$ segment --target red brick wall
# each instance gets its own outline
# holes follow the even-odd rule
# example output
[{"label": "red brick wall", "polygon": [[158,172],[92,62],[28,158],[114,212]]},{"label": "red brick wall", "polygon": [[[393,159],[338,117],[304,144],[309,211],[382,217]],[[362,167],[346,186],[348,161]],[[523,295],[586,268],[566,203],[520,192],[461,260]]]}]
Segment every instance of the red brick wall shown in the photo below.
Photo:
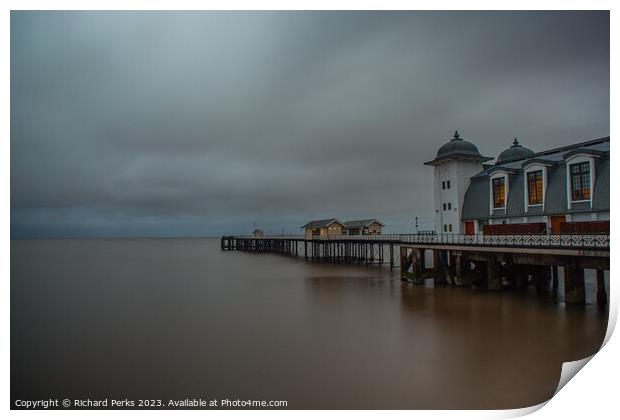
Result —
[{"label": "red brick wall", "polygon": [[523,223],[519,224],[505,224],[483,225],[483,235],[495,235],[518,234],[539,234],[544,232],[546,228],[546,223]]},{"label": "red brick wall", "polygon": [[591,222],[566,222],[560,224],[560,233],[565,233],[569,234],[574,233],[578,234],[581,233],[609,233],[610,229],[610,221],[593,221]]}]

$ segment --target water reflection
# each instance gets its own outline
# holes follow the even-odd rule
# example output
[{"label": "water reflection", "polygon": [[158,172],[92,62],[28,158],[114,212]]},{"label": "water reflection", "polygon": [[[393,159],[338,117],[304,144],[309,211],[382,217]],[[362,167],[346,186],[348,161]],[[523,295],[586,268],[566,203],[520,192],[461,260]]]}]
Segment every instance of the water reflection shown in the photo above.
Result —
[{"label": "water reflection", "polygon": [[541,299],[531,290],[525,293],[486,293],[465,288],[433,287],[432,280],[422,287],[400,282],[397,272],[371,267],[306,263],[302,258],[220,251],[218,240],[82,241],[13,241],[11,252],[11,398],[176,398],[207,397],[211,398],[288,399],[290,408],[513,408],[535,404],[549,398],[557,385],[562,361],[580,359],[599,349],[606,330],[607,315],[595,307],[568,307]]}]

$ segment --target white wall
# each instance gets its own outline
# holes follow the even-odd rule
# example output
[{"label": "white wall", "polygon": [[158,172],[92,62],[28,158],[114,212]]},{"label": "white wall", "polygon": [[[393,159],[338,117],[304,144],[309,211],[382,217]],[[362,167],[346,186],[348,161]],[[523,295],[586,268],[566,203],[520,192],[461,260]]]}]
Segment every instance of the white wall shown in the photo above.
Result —
[{"label": "white wall", "polygon": [[[435,212],[436,229],[439,234],[443,232],[444,225],[452,225],[452,231],[447,233],[464,233],[464,227],[461,223],[462,207],[464,200],[465,193],[470,184],[471,177],[482,171],[482,165],[476,162],[460,161],[451,161],[441,165],[435,166],[434,172],[435,194],[434,206]],[[450,181],[450,189],[442,189],[442,182]],[[443,210],[443,203],[451,203],[451,209]]]}]

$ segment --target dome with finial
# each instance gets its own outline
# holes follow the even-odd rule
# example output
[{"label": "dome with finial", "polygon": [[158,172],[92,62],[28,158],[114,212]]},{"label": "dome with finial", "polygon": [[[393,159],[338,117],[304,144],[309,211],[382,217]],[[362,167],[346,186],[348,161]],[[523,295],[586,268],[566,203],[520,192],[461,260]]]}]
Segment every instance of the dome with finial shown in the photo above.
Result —
[{"label": "dome with finial", "polygon": [[528,148],[524,147],[520,145],[517,138],[515,138],[512,145],[507,149],[501,152],[497,159],[496,166],[506,162],[523,159],[535,154],[535,152]]},{"label": "dome with finial", "polygon": [[439,164],[447,160],[465,160],[483,162],[491,159],[481,155],[476,146],[470,142],[462,139],[458,131],[455,131],[452,139],[440,147],[434,160],[426,163],[430,165]]}]

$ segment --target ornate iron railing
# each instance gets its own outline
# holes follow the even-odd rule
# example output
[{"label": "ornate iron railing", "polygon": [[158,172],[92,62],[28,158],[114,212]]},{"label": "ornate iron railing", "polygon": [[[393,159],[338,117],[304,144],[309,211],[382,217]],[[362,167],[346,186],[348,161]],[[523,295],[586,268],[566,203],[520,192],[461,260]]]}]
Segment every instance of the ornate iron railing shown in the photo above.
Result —
[{"label": "ornate iron railing", "polygon": [[412,235],[406,234],[400,236],[401,243],[465,245],[497,246],[508,247],[529,247],[561,248],[608,249],[610,246],[610,234],[564,234],[560,235],[532,234],[488,235],[443,234],[433,235]]},{"label": "ornate iron railing", "polygon": [[426,234],[386,234],[364,235],[346,235],[342,234],[336,235],[309,236],[297,235],[275,236],[266,236],[262,238],[254,238],[250,236],[238,237],[248,239],[278,239],[301,240],[350,240],[391,242],[406,244],[436,244],[481,246],[543,248],[571,248],[594,249],[610,249],[610,235],[605,233],[595,234],[564,234],[560,235],[544,234],[483,235],[447,234]]}]

